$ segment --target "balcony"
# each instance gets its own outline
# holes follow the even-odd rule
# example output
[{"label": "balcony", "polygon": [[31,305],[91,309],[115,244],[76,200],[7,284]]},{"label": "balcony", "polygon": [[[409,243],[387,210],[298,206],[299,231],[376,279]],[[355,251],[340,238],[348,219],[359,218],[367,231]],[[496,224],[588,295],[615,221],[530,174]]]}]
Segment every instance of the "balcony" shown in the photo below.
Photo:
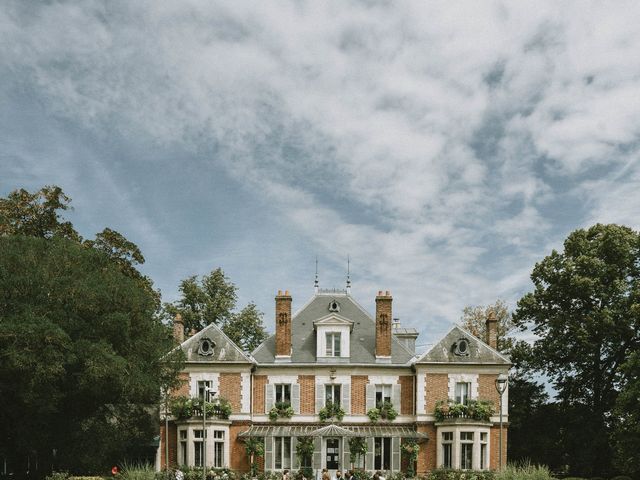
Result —
[{"label": "balcony", "polygon": [[436,421],[441,422],[454,419],[465,419],[477,421],[490,422],[490,419],[494,412],[493,402],[480,400],[471,400],[466,403],[462,404],[450,399],[446,401],[437,401],[434,414]]}]

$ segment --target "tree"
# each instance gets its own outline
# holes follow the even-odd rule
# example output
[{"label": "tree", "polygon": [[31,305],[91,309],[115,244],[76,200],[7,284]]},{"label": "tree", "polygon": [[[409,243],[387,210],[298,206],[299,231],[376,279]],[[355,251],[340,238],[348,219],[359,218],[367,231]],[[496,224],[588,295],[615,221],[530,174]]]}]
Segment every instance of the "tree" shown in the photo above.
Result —
[{"label": "tree", "polygon": [[[49,239],[14,235],[0,237],[0,406],[0,447],[10,458],[20,459],[21,455],[35,454],[42,469],[55,463],[56,468],[80,472],[98,472],[120,459],[139,443],[149,443],[157,431],[157,410],[161,389],[175,384],[180,364],[179,357],[165,355],[172,347],[171,333],[157,317],[155,299],[139,282],[127,275],[104,253],[62,236],[54,236]],[[53,448],[58,453],[52,458]]]},{"label": "tree", "polygon": [[621,368],[623,375],[623,386],[617,399],[614,411],[614,417],[615,426],[612,438],[614,449],[614,464],[623,472],[635,478],[640,478],[640,420],[640,352],[635,351],[628,359]]},{"label": "tree", "polygon": [[612,469],[612,450],[608,440],[614,427],[613,412],[620,386],[624,380],[622,367],[628,357],[640,347],[640,237],[637,232],[623,226],[598,224],[586,230],[576,230],[565,239],[563,252],[554,251],[535,266],[531,276],[535,290],[525,295],[519,302],[514,317],[515,324],[523,329],[529,329],[536,335],[529,360],[530,367],[546,374],[557,391],[563,418],[562,447],[567,454],[572,472],[583,476],[608,475]]},{"label": "tree", "polygon": [[167,317],[174,318],[177,313],[181,314],[185,326],[185,330],[198,331],[213,323],[217,325],[239,346],[246,351],[250,351],[256,348],[267,336],[263,323],[263,313],[258,310],[255,304],[251,302],[239,312],[234,312],[237,301],[237,288],[225,274],[219,266],[209,274],[203,276],[200,281],[197,276],[191,276],[181,282],[179,288],[182,297],[172,304],[166,303],[164,309]]},{"label": "tree", "polygon": [[182,297],[173,304],[165,304],[165,310],[172,319],[177,313],[181,313],[186,331],[193,330],[198,331],[212,323],[222,326],[231,316],[237,301],[237,288],[226,276],[221,268],[217,268],[200,280],[195,275],[181,281],[179,288]]},{"label": "tree", "polygon": [[507,305],[503,300],[498,299],[495,303],[490,305],[468,306],[463,309],[463,313],[461,319],[461,326],[478,338],[485,341],[486,337],[486,321],[491,311],[496,315],[497,325],[498,351],[507,352],[513,347],[514,339],[508,336],[515,328],[512,318]]},{"label": "tree", "polygon": [[255,304],[251,302],[238,313],[231,315],[230,319],[224,324],[223,329],[225,334],[245,351],[252,351],[256,348],[266,339],[267,335],[263,323],[263,313],[258,310]]}]

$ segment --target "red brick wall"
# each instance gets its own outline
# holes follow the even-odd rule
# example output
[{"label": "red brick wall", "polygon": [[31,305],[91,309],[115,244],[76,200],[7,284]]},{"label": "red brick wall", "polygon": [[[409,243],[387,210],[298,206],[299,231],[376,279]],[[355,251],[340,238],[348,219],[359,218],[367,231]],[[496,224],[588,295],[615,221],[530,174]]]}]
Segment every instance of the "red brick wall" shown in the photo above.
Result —
[{"label": "red brick wall", "polygon": [[275,318],[276,328],[276,355],[280,355],[287,356],[291,355],[291,309],[292,299],[286,291],[284,295],[279,291],[275,299],[276,303],[276,314]]},{"label": "red brick wall", "polygon": [[298,375],[298,383],[300,386],[300,413],[304,415],[311,415],[315,414],[315,375]]},{"label": "red brick wall", "polygon": [[237,471],[248,472],[250,469],[249,459],[244,448],[244,442],[241,437],[237,437],[240,433],[245,431],[250,427],[250,422],[243,422],[245,423],[238,424],[234,423],[229,428],[229,450],[230,454],[229,463],[230,468]]},{"label": "red brick wall", "polygon": [[[169,430],[168,428],[169,436],[169,466],[175,466],[177,459],[177,428],[174,422],[169,422]],[[163,421],[160,426],[160,444],[161,454],[160,465],[161,469],[164,469],[166,464],[166,452],[165,443],[166,435],[165,424]]]},{"label": "red brick wall", "polygon": [[403,376],[399,376],[398,382],[401,386],[401,404],[400,413],[404,415],[412,415],[414,408],[414,395],[413,391],[414,387],[414,377],[411,375],[407,375]]},{"label": "red brick wall", "polygon": [[170,397],[186,396],[189,397],[190,395],[190,386],[189,382],[190,378],[189,374],[186,372],[180,372],[178,376],[180,383],[179,387],[170,391]]},{"label": "red brick wall", "polygon": [[351,414],[366,414],[366,386],[368,383],[368,376],[364,375],[351,375]]},{"label": "red brick wall", "polygon": [[239,413],[241,410],[242,384],[241,373],[220,373],[219,380],[219,396],[229,401],[231,405],[233,413]]},{"label": "red brick wall", "polygon": [[436,445],[437,441],[436,434],[436,428],[434,424],[417,425],[417,431],[428,435],[428,440],[419,444],[420,446],[420,450],[418,455],[417,468],[417,474],[424,474],[428,471],[435,469],[437,460],[436,453]]},{"label": "red brick wall", "polygon": [[256,414],[260,414],[264,413],[265,409],[265,386],[267,383],[267,375],[255,375],[253,378],[253,412]]},{"label": "red brick wall", "polygon": [[495,387],[495,381],[497,377],[497,374],[480,374],[478,380],[478,396],[480,400],[488,400],[493,402],[494,406],[496,412],[499,412],[499,407],[500,397]]},{"label": "red brick wall", "polygon": [[375,352],[376,356],[391,356],[391,344],[392,312],[392,297],[389,295],[380,295],[381,291],[376,298],[376,347]]},{"label": "red brick wall", "polygon": [[[490,469],[497,469],[499,466],[499,443],[500,429],[498,425],[491,428],[490,433]],[[507,426],[503,424],[503,431],[502,454],[502,462],[503,466],[507,464]]]},{"label": "red brick wall", "polygon": [[435,410],[435,405],[438,400],[447,400],[448,396],[448,374],[444,373],[443,374],[427,373],[425,380],[425,402],[426,414],[432,414]]}]

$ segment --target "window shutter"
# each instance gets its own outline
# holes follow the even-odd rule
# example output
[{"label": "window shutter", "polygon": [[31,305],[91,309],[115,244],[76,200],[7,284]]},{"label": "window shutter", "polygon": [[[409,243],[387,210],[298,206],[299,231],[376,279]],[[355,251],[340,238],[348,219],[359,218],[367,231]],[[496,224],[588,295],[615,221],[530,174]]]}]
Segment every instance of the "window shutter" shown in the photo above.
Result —
[{"label": "window shutter", "polygon": [[365,466],[365,470],[374,470],[374,438],[372,437],[368,437],[367,440],[367,452],[365,456],[366,463]]},{"label": "window shutter", "polygon": [[394,406],[394,407],[400,414],[401,410],[401,385],[395,384],[393,385],[392,386],[392,402]]},{"label": "window shutter", "polygon": [[350,460],[349,437],[344,437],[342,438],[343,448],[343,461],[341,466],[343,471],[351,469],[352,467]]},{"label": "window shutter", "polygon": [[396,471],[400,470],[400,442],[398,437],[393,437],[391,443],[392,452],[391,461],[391,467],[392,471]]},{"label": "window shutter", "polygon": [[300,460],[296,452],[297,441],[297,437],[293,436],[291,438],[291,457],[292,455],[291,464],[292,470],[295,468],[300,468]]},{"label": "window shutter", "polygon": [[322,384],[316,384],[316,413],[319,413],[320,409],[322,409],[324,405],[324,385]]},{"label": "window shutter", "polygon": [[347,415],[351,414],[351,406],[350,402],[351,398],[351,385],[348,383],[346,383],[341,385],[341,405]]},{"label": "window shutter", "polygon": [[272,436],[268,436],[264,438],[265,442],[264,466],[265,471],[269,471],[273,469],[273,441],[274,441]]},{"label": "window shutter", "polygon": [[315,437],[314,440],[313,466],[314,469],[321,469],[322,467],[321,465],[322,461],[321,454],[322,456],[321,447],[321,441],[322,441],[321,437]]},{"label": "window shutter", "polygon": [[372,384],[367,384],[366,387],[366,409],[367,411],[375,407],[375,396],[376,386]]},{"label": "window shutter", "polygon": [[294,410],[295,414],[300,414],[300,385],[298,384],[292,384],[291,389],[291,404]]},{"label": "window shutter", "polygon": [[274,385],[269,384],[265,384],[265,413],[268,413],[274,405],[274,401],[275,395]]}]

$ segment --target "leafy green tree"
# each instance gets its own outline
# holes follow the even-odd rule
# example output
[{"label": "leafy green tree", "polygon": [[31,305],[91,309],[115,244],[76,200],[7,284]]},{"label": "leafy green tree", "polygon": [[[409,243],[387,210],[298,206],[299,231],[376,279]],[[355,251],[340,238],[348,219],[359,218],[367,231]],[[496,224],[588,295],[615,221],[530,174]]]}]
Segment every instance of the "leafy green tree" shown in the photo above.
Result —
[{"label": "leafy green tree", "polygon": [[225,334],[245,351],[252,351],[260,345],[267,337],[263,322],[263,313],[258,310],[255,304],[251,302],[238,313],[231,315],[231,318],[224,324],[223,329]]},{"label": "leafy green tree", "polygon": [[468,306],[463,309],[462,317],[460,321],[462,326],[479,339],[485,341],[486,337],[486,321],[491,311],[495,314],[497,322],[497,329],[498,351],[507,352],[513,347],[514,339],[508,335],[515,329],[511,314],[506,303],[502,300],[498,299],[495,303],[490,305]]},{"label": "leafy green tree", "polygon": [[617,399],[613,417],[615,426],[612,438],[614,449],[614,462],[619,470],[636,478],[640,478],[640,356],[640,352],[635,351],[627,360],[622,367],[623,379],[623,387]]},{"label": "leafy green tree", "polygon": [[231,317],[237,301],[237,288],[224,273],[221,268],[217,268],[207,275],[202,276],[201,280],[195,275],[181,281],[179,288],[182,297],[173,304],[165,304],[165,309],[168,315],[173,318],[177,313],[181,314],[187,331],[191,330],[198,331],[212,323],[222,326]]},{"label": "leafy green tree", "polygon": [[182,297],[173,304],[165,303],[164,308],[167,317],[174,318],[177,313],[181,314],[186,331],[198,331],[213,323],[217,325],[239,346],[246,351],[252,351],[267,337],[263,322],[263,313],[259,311],[254,303],[250,303],[239,312],[234,312],[237,302],[237,288],[225,274],[222,269],[218,267],[200,279],[196,276],[191,276],[181,282],[179,288]]},{"label": "leafy green tree", "polygon": [[572,473],[587,476],[607,476],[612,470],[612,450],[608,441],[614,426],[613,413],[619,389],[624,379],[622,368],[629,356],[640,349],[640,237],[637,232],[624,226],[599,224],[587,229],[576,230],[565,239],[563,252],[554,251],[535,266],[531,276],[535,290],[525,295],[519,302],[513,320],[521,329],[530,329],[536,336],[528,362],[531,368],[546,374],[558,393],[559,406],[563,416],[562,445]]},{"label": "leafy green tree", "polygon": [[99,472],[128,453],[136,445],[150,442],[156,433],[161,389],[175,384],[181,358],[166,354],[172,347],[171,334],[156,315],[156,300],[137,280],[127,275],[103,252],[62,236],[40,238],[13,235],[0,237],[0,406],[0,447],[12,460],[35,452],[40,467],[51,466],[76,472]]}]

